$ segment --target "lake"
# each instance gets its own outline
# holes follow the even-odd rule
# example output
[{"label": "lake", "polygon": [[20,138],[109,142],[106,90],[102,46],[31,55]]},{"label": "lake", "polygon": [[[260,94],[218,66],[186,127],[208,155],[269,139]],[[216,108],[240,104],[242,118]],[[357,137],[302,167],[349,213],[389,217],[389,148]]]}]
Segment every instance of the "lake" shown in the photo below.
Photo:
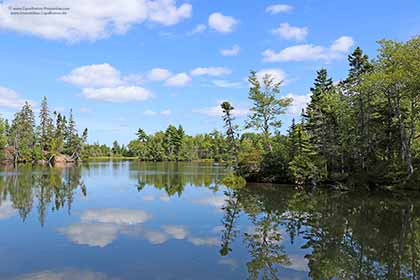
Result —
[{"label": "lake", "polygon": [[323,190],[300,192],[289,186],[250,185],[239,190],[229,189],[219,182],[229,171],[225,167],[193,163],[148,163],[133,161],[115,161],[111,162],[93,162],[75,167],[57,168],[22,166],[17,169],[3,168],[0,173],[0,279],[90,279],[289,279],[420,279],[420,200],[417,193],[340,193]]}]

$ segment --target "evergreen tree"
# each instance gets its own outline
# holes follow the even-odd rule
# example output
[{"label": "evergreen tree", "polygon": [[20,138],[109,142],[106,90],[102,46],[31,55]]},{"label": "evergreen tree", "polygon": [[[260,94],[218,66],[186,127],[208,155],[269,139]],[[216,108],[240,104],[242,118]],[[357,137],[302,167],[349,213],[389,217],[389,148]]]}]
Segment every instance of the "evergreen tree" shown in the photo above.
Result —
[{"label": "evergreen tree", "polygon": [[18,161],[31,162],[33,159],[33,150],[35,146],[35,117],[30,104],[26,101],[25,103],[20,111],[16,113],[12,123],[9,142],[14,149],[14,158],[16,164]]},{"label": "evergreen tree", "polygon": [[44,96],[41,103],[40,116],[39,114],[40,119],[39,132],[40,133],[39,138],[40,144],[43,151],[50,151],[51,149],[52,140],[54,136],[53,127],[53,121],[50,115],[50,113],[48,107],[47,98]]},{"label": "evergreen tree", "polygon": [[226,133],[229,144],[229,152],[232,156],[233,160],[234,158],[237,164],[238,162],[238,154],[236,142],[237,134],[236,129],[237,131],[237,126],[233,125],[234,118],[232,114],[233,109],[235,108],[228,102],[226,101],[221,104],[221,106],[223,113],[223,117],[224,125],[226,129]]}]

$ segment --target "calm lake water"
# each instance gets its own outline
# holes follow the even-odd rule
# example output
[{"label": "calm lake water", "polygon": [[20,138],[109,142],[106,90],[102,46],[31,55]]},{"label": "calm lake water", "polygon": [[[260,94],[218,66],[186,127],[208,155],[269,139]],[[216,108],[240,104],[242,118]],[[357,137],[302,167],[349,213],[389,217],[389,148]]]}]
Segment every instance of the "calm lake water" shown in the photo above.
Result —
[{"label": "calm lake water", "polygon": [[254,185],[238,190],[231,190],[220,184],[220,179],[228,172],[225,168],[206,164],[180,163],[144,163],[134,161],[94,162],[78,167],[65,168],[21,167],[17,169],[3,169],[0,173],[0,279],[52,279],[56,280],[99,279],[285,279],[420,279],[420,201],[416,193],[403,194],[356,194],[319,191],[312,193],[298,192],[291,187]]}]

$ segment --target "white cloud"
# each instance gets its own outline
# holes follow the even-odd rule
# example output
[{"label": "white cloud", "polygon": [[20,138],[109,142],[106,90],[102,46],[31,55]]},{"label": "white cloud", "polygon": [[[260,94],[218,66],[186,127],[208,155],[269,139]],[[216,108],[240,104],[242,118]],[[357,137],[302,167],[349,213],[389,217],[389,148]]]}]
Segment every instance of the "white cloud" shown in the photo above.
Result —
[{"label": "white cloud", "polygon": [[77,86],[88,87],[111,87],[116,86],[122,84],[121,76],[120,72],[111,65],[106,63],[102,64],[98,64],[82,66],[74,69],[67,75],[61,77],[60,79],[66,82]]},{"label": "white cloud", "polygon": [[160,68],[155,68],[151,70],[150,70],[147,75],[147,78],[152,81],[162,81],[167,79],[172,75],[170,71],[168,69]]},{"label": "white cloud", "polygon": [[151,244],[156,245],[165,243],[168,239],[168,237],[163,233],[158,231],[150,230],[144,230],[142,234],[143,238],[144,238],[150,242]]},{"label": "white cloud", "polygon": [[174,225],[164,225],[163,228],[166,233],[171,236],[175,239],[180,239],[178,240],[184,239],[189,235],[189,231],[184,227],[186,226]]},{"label": "white cloud", "polygon": [[0,220],[3,220],[8,219],[17,214],[17,210],[13,207],[13,204],[9,201],[3,201],[1,205],[0,206]]},{"label": "white cloud", "polygon": [[81,222],[90,222],[111,223],[121,225],[127,225],[138,224],[143,223],[151,218],[150,214],[142,210],[131,209],[107,208],[103,209],[89,209],[84,212],[81,216]]},{"label": "white cloud", "polygon": [[210,196],[195,200],[194,202],[201,205],[209,205],[215,207],[215,208],[220,209],[226,204],[226,200],[225,196],[217,196],[211,195],[213,196]]},{"label": "white cloud", "polygon": [[191,77],[187,74],[183,72],[184,73],[179,73],[174,75],[168,79],[166,80],[165,85],[169,87],[182,87],[188,85],[192,81]]},{"label": "white cloud", "polygon": [[294,61],[315,60],[326,59],[325,50],[322,46],[316,46],[308,44],[304,45],[300,45],[289,47],[284,49],[278,53],[270,49],[265,50],[263,53],[263,61],[268,62],[273,62]]},{"label": "white cloud", "polygon": [[238,82],[232,82],[224,80],[213,80],[212,82],[215,86],[223,88],[240,88],[242,87],[242,83]]},{"label": "white cloud", "polygon": [[282,86],[284,86],[287,82],[286,78],[286,74],[282,69],[276,68],[272,68],[268,69],[263,69],[261,70],[256,73],[257,77],[261,83],[263,80],[264,76],[269,75],[270,75],[274,82],[277,83],[282,82]]},{"label": "white cloud", "polygon": [[354,41],[352,37],[347,36],[343,36],[341,37],[335,41],[333,43],[331,46],[331,50],[334,52],[348,52],[353,45],[354,45]]},{"label": "white cloud", "polygon": [[293,6],[285,4],[274,4],[276,5],[271,5],[266,8],[266,12],[272,14],[285,13],[289,12],[293,10]]},{"label": "white cloud", "polygon": [[196,34],[204,32],[207,28],[208,27],[204,24],[198,24],[193,30],[188,33],[188,35],[191,35],[189,36]]},{"label": "white cloud", "polygon": [[228,16],[224,16],[223,14],[219,13],[212,13],[209,17],[208,22],[209,26],[213,29],[221,33],[229,33],[233,32],[234,29],[238,22],[235,18]]},{"label": "white cloud", "polygon": [[[26,100],[20,98],[18,94],[13,90],[5,87],[0,87],[0,107],[12,108],[13,109],[18,109],[23,106]],[[29,101],[27,101],[31,104],[35,104],[33,102]]]},{"label": "white cloud", "polygon": [[95,40],[105,38],[115,34],[124,34],[130,29],[132,25],[143,23],[145,21],[155,22],[163,25],[173,25],[184,19],[189,18],[192,12],[192,6],[189,4],[183,4],[177,7],[175,0],[132,0],[110,1],[94,0],[88,1],[80,0],[66,1],[62,6],[69,9],[66,15],[51,15],[47,16],[33,15],[11,15],[10,11],[7,7],[19,7],[23,6],[40,7],[57,7],[57,1],[53,0],[5,0],[0,5],[0,28],[11,30],[22,33],[30,34],[48,39],[63,40],[71,42],[83,40]]},{"label": "white cloud", "polygon": [[285,39],[289,40],[293,39],[297,41],[301,41],[305,39],[308,34],[308,28],[306,27],[298,27],[292,26],[287,23],[281,23],[279,27],[275,29],[272,30],[272,33],[281,37]]},{"label": "white cloud", "polygon": [[286,97],[292,98],[293,100],[292,104],[288,107],[288,114],[293,115],[300,115],[302,111],[302,109],[305,109],[310,100],[311,99],[309,94],[307,95],[296,95],[292,93],[289,93]]},{"label": "white cloud", "polygon": [[268,62],[300,61],[311,60],[315,61],[320,60],[330,61],[334,59],[342,58],[344,54],[350,50],[354,43],[353,38],[346,36],[342,36],[333,42],[331,46],[327,48],[326,47],[309,44],[298,45],[286,48],[282,50],[278,53],[270,49],[265,50],[262,54],[263,54],[263,61]]},{"label": "white cloud", "polygon": [[117,103],[121,103],[133,101],[144,101],[151,98],[152,94],[146,89],[141,87],[135,86],[121,86],[114,88],[101,88],[97,89],[93,88],[84,88],[82,92],[85,97],[89,99],[104,101]]},{"label": "white cloud", "polygon": [[166,109],[160,112],[153,111],[153,110],[148,109],[144,111],[143,114],[147,116],[154,116],[158,115],[167,116],[171,115],[172,111],[170,109]]},{"label": "white cloud", "polygon": [[103,223],[97,224],[90,224],[76,223],[78,224],[73,224],[58,230],[61,233],[67,236],[73,243],[81,245],[87,245],[93,247],[104,247],[110,244],[117,238],[120,228],[118,225],[112,224]]},{"label": "white cloud", "polygon": [[230,69],[222,67],[198,67],[200,68],[196,68],[190,71],[190,74],[193,76],[198,76],[205,75],[214,76],[218,76],[230,74],[233,72]]},{"label": "white cloud", "polygon": [[130,74],[128,75],[123,77],[123,81],[128,84],[143,84],[146,80],[146,78],[141,74]]},{"label": "white cloud", "polygon": [[240,51],[240,49],[239,45],[236,44],[229,49],[224,49],[220,50],[221,55],[224,56],[235,56],[239,55]]},{"label": "white cloud", "polygon": [[187,18],[191,17],[192,11],[192,5],[187,3],[182,4],[181,6],[177,8],[175,0],[160,0],[158,1],[148,1],[149,15],[149,19],[153,21],[167,26],[176,24],[180,21]]}]

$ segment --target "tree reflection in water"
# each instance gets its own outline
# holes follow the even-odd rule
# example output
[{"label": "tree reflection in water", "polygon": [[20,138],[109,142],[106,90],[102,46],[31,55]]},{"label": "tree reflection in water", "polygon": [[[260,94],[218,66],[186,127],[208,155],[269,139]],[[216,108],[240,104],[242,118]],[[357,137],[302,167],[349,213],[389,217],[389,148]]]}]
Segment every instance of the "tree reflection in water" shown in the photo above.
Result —
[{"label": "tree reflection in water", "polygon": [[69,214],[70,214],[72,204],[74,196],[78,189],[85,197],[87,194],[87,189],[81,177],[81,166],[74,166],[70,168],[54,168],[26,165],[28,166],[21,166],[15,170],[8,170],[8,172],[0,176],[0,203],[7,201],[11,201],[13,208],[17,209],[24,222],[35,204],[37,209],[39,222],[43,226],[45,222],[47,207],[51,207],[51,211],[57,211],[66,206]]},{"label": "tree reflection in water", "polygon": [[[154,188],[165,191],[168,196],[182,196],[187,187],[208,188],[215,192],[224,191],[224,203],[217,203],[219,210],[221,205],[222,215],[219,254],[225,258],[234,254],[238,246],[247,249],[247,258],[244,262],[250,279],[279,279],[297,267],[295,254],[299,254],[300,264],[305,267],[299,271],[314,279],[420,279],[420,196],[415,193],[340,193],[318,189],[312,192],[299,192],[289,186],[250,185],[241,189],[229,189],[218,184],[228,171],[222,168],[213,168],[207,165],[181,163],[177,164],[132,162],[123,167],[128,168],[130,180],[138,183],[137,188],[140,192],[145,188]],[[24,221],[32,210],[36,208],[40,225],[44,224],[48,210],[57,211],[63,208],[70,212],[73,200],[77,193],[87,196],[87,189],[82,179],[82,174],[94,173],[99,176],[110,172],[105,170],[113,167],[113,172],[122,172],[122,167],[92,164],[67,168],[54,168],[23,166],[18,169],[0,173],[0,206],[12,207],[17,210]],[[294,251],[292,255],[290,248],[299,246]]]},{"label": "tree reflection in water", "polygon": [[[361,193],[337,193],[321,190],[311,193],[297,192],[289,188],[279,190],[278,187],[250,186],[237,191],[241,209],[254,226],[254,234],[243,233],[243,239],[247,246],[252,259],[248,264],[248,269],[251,279],[278,279],[276,265],[288,266],[288,258],[279,242],[281,238],[279,226],[283,227],[292,243],[298,237],[304,240],[302,248],[309,252],[304,256],[308,262],[309,276],[313,279],[419,279],[420,267],[420,224],[420,200],[417,194],[377,193],[373,194]],[[222,245],[226,242],[222,237]]]}]

